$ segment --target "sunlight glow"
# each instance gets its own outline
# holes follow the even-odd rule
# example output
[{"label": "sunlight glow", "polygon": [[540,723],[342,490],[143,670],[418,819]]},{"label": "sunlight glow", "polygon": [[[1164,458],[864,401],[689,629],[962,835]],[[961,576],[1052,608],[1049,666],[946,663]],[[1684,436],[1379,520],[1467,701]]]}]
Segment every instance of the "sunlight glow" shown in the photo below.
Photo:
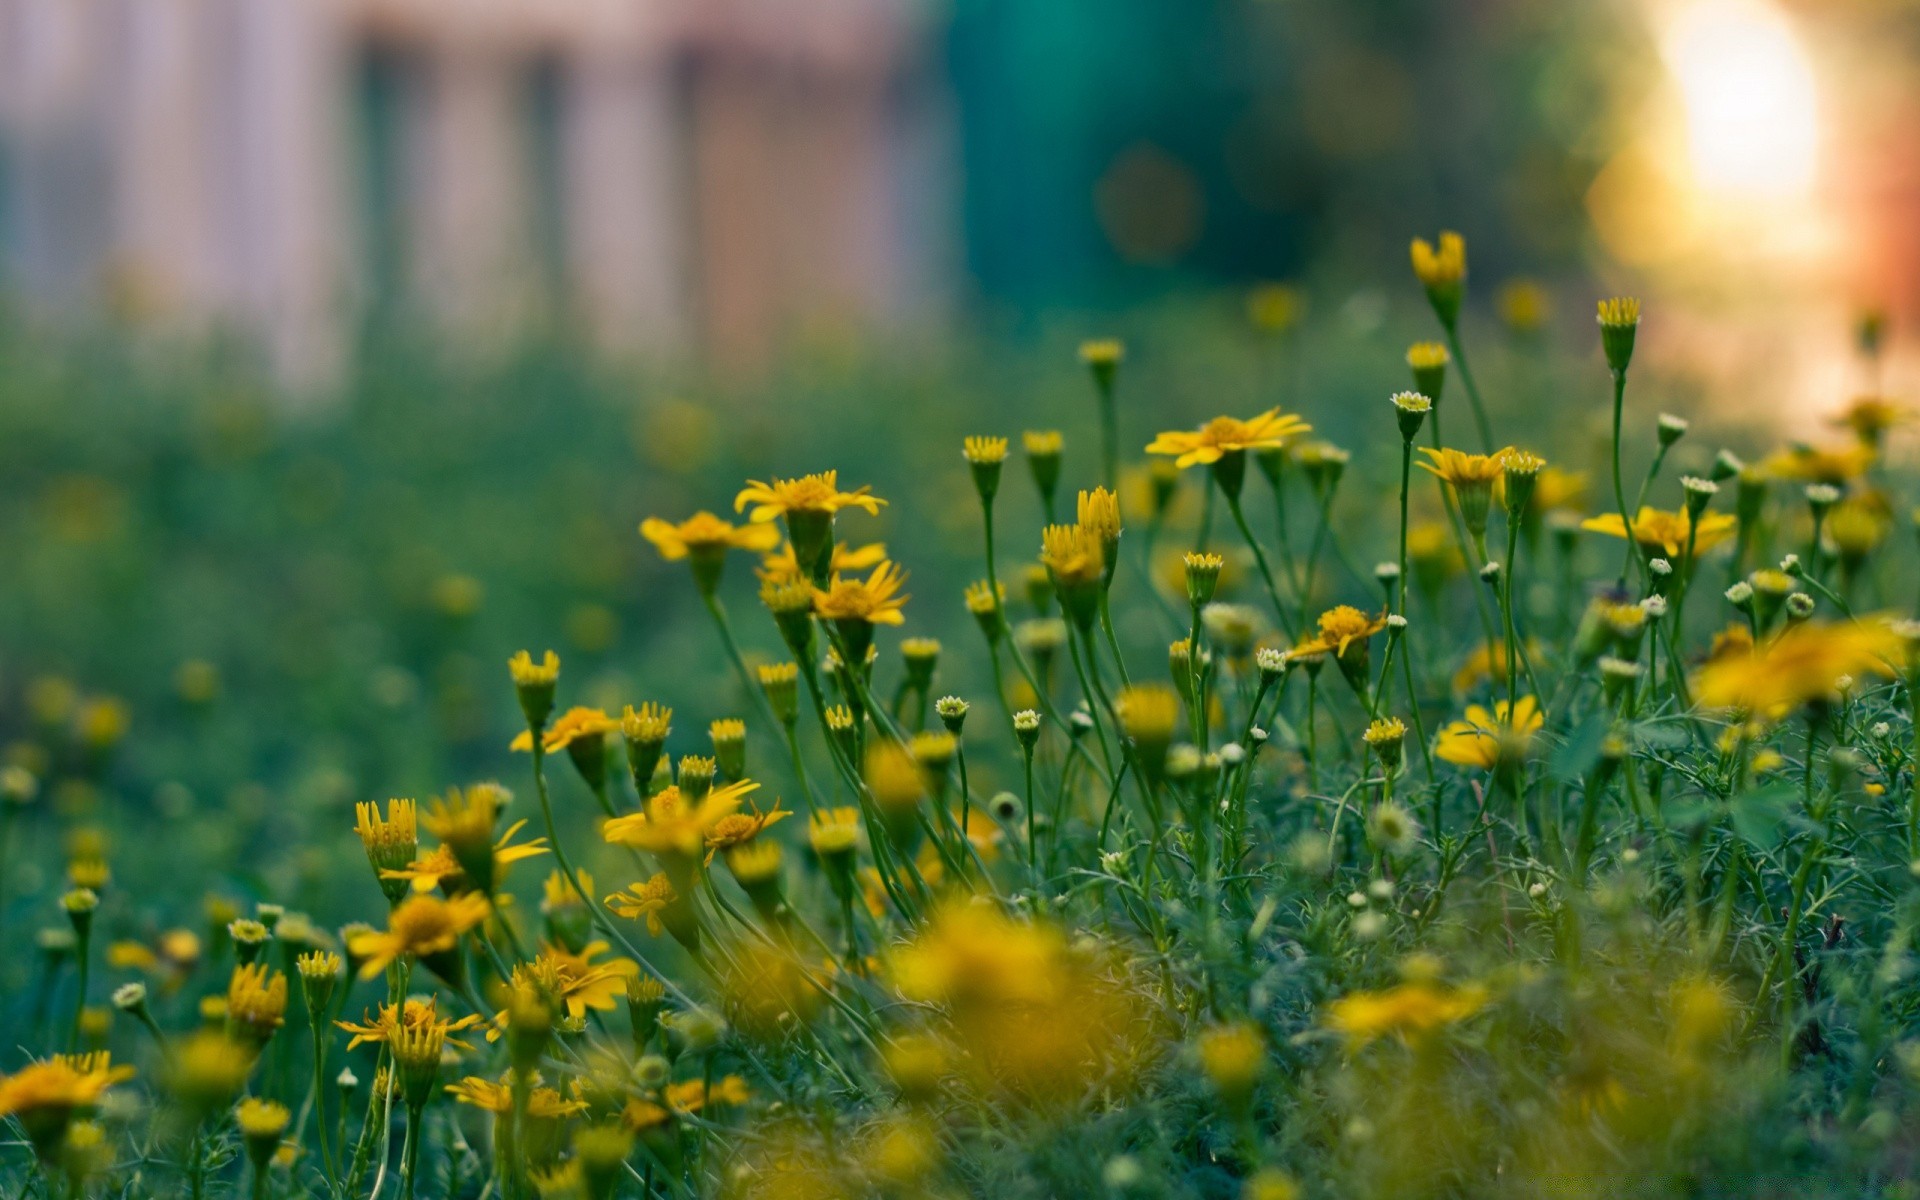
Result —
[{"label": "sunlight glow", "polygon": [[1688,158],[1696,186],[1710,192],[1759,199],[1785,199],[1803,195],[1812,188],[1818,154],[1819,117],[1813,68],[1792,26],[1776,8],[1762,0],[1699,0],[1680,11],[1665,31],[1661,47],[1680,91],[1685,114]]}]

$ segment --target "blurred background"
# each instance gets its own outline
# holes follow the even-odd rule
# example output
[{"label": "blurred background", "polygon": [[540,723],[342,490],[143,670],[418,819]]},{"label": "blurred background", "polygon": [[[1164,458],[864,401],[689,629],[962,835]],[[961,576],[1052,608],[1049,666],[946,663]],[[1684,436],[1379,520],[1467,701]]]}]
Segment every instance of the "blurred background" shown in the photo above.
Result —
[{"label": "blurred background", "polygon": [[[1787,299],[1802,324],[1809,304],[1910,312],[1920,289],[1920,75],[1913,71],[1920,12],[1903,0],[1619,0],[1550,5],[1528,0],[946,0],[0,0],[0,282],[35,314],[116,318],[171,333],[236,335],[258,346],[286,384],[324,391],[340,384],[368,324],[414,323],[474,345],[558,330],[610,353],[690,359],[732,372],[764,372],[796,338],[1018,330],[1051,313],[1113,310],[1200,288],[1296,277],[1339,288],[1401,277],[1407,236],[1446,225],[1468,235],[1478,280],[1524,275],[1677,293],[1701,316]],[[1820,363],[1793,360],[1794,378],[1817,385]],[[1692,351],[1717,352],[1709,324]]]},{"label": "blurred background", "polygon": [[[1592,321],[1595,297],[1625,291],[1647,298],[1632,400],[1631,474],[1643,468],[1661,409],[1695,419],[1669,466],[1701,471],[1720,445],[1764,453],[1779,427],[1809,438],[1856,392],[1903,386],[1920,298],[1920,6],[1903,0],[921,0],[0,0],[0,752],[59,777],[63,759],[86,766],[73,813],[103,789],[168,822],[215,812],[181,853],[211,871],[254,859],[322,881],[311,861],[273,848],[339,843],[354,801],[521,770],[503,750],[518,718],[501,664],[521,646],[562,652],[569,703],[672,702],[694,751],[707,719],[746,713],[680,563],[664,563],[634,532],[641,518],[726,510],[741,480],[831,468],[893,501],[880,518],[849,517],[849,538],[882,541],[912,570],[908,633],[946,639],[941,689],[984,687],[959,589],[980,571],[977,514],[958,449],[962,435],[1062,429],[1068,490],[1093,482],[1094,406],[1077,341],[1123,336],[1120,435],[1134,456],[1156,430],[1285,403],[1354,455],[1332,513],[1347,549],[1328,600],[1375,603],[1367,565],[1389,550],[1373,499],[1397,487],[1398,449],[1381,398],[1406,385],[1405,346],[1438,332],[1407,264],[1408,238],[1457,228],[1470,245],[1465,335],[1502,430],[1576,471],[1604,464],[1609,394]],[[1040,504],[1021,478],[999,508],[1008,563],[1036,551]],[[723,588],[749,654],[778,652],[742,561]],[[1120,636],[1149,658],[1168,640],[1150,605],[1129,605]],[[1866,313],[1885,316],[1882,354],[1856,352]],[[1289,286],[1250,321],[1249,292],[1276,280]],[[1191,479],[1176,500],[1176,530],[1200,508]]]}]

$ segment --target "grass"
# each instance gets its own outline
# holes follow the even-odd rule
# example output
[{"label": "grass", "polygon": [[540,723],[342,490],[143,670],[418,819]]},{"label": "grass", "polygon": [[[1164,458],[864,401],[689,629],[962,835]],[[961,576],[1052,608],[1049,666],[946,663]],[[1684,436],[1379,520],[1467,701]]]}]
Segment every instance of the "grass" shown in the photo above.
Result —
[{"label": "grass", "polygon": [[[1107,391],[1058,338],[871,359],[816,346],[760,388],[618,371],[551,347],[463,365],[413,347],[370,346],[336,409],[289,412],[241,361],[171,353],[118,330],[75,344],[4,329],[0,533],[13,552],[0,612],[6,752],[0,857],[1,1188],[15,1195],[1248,1195],[1910,1195],[1920,1060],[1910,938],[1920,892],[1912,693],[1914,565],[1897,425],[1864,408],[1817,453],[1764,453],[1767,430],[1655,422],[1682,387],[1599,347],[1399,311],[1380,326],[1329,316],[1259,334],[1208,301],[1137,318]],[[784,570],[718,546],[669,561],[633,532],[642,518],[732,512],[742,482],[827,469],[889,502],[878,512],[774,520],[800,549]],[[1281,405],[1316,427],[1277,446],[1216,423],[1212,464],[1140,452],[1155,435]],[[1404,397],[1406,342],[1445,334],[1455,363],[1430,410]],[[1440,463],[1417,449],[1483,450],[1458,368],[1469,353],[1493,436],[1545,458]],[[871,567],[826,572],[835,539],[909,568],[903,624]],[[1625,508],[1641,478],[1645,503],[1677,514],[1632,542],[1581,522]],[[1019,434],[1063,429],[1062,483],[1044,495]]]}]

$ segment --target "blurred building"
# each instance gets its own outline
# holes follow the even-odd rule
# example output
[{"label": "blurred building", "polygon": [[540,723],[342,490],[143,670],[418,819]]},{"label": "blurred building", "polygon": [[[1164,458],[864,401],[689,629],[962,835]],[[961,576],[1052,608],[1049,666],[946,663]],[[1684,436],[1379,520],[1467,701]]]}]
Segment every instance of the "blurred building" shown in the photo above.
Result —
[{"label": "blurred building", "polygon": [[917,0],[0,0],[0,280],[38,305],[79,308],[105,300],[147,320],[263,335],[282,371],[324,380],[363,318],[417,313],[472,337],[549,319],[584,328],[609,348],[699,352],[751,364],[797,326],[815,322],[897,322],[925,309],[942,291],[950,267],[946,103],[928,60]]}]

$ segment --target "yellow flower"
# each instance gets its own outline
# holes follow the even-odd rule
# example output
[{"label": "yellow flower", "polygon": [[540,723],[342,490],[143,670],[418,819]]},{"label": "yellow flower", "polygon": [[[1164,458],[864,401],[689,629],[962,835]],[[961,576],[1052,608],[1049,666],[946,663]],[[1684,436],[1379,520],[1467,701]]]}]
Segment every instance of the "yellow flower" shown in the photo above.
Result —
[{"label": "yellow flower", "polygon": [[1122,531],[1122,519],[1117,495],[1103,487],[1096,487],[1090,491],[1079,491],[1077,498],[1077,524],[1091,532],[1106,546],[1118,541]]},{"label": "yellow flower", "polygon": [[707,835],[726,817],[738,811],[744,798],[761,785],[750,780],[742,780],[711,790],[696,803],[686,800],[677,786],[670,786],[648,799],[643,811],[611,819],[605,823],[601,831],[606,841],[656,853],[692,857],[701,852]]},{"label": "yellow flower", "polygon": [[1515,279],[1506,283],[1499,292],[1498,307],[1502,320],[1515,332],[1530,332],[1539,328],[1545,323],[1549,306],[1549,298],[1544,288],[1533,280]]},{"label": "yellow flower", "polygon": [[1694,678],[1695,700],[1706,708],[1732,708],[1763,716],[1776,716],[1813,701],[1832,698],[1841,679],[1868,674],[1891,675],[1906,662],[1906,643],[1892,628],[1883,622],[1852,621],[1829,624],[1807,623],[1791,626],[1769,641],[1743,654],[1735,650],[1709,661]]},{"label": "yellow flower", "polygon": [[1863,444],[1877,447],[1887,429],[1912,421],[1913,413],[1908,409],[1884,397],[1862,396],[1857,398],[1845,409],[1829,417],[1830,424],[1851,429]]},{"label": "yellow flower", "polygon": [[850,853],[857,845],[861,828],[859,809],[848,806],[817,810],[812,814],[809,824],[809,841],[815,852],[823,856]]},{"label": "yellow flower", "polygon": [[1097,583],[1104,577],[1105,555],[1101,540],[1097,533],[1083,525],[1056,525],[1044,527],[1041,559],[1058,587],[1063,589]]},{"label": "yellow flower", "polygon": [[422,957],[445,953],[456,948],[459,938],[486,919],[492,907],[486,897],[476,892],[470,892],[445,900],[429,895],[414,896],[404,901],[389,914],[389,928],[385,931],[368,931],[356,934],[347,942],[350,952],[364,960],[360,975],[363,980],[379,976],[387,966],[405,954]]},{"label": "yellow flower", "polygon": [[227,996],[227,1015],[230,1031],[246,1033],[258,1041],[264,1041],[283,1024],[287,1000],[287,980],[284,974],[272,971],[263,963],[237,965],[230,978]]},{"label": "yellow flower", "polygon": [[[513,1092],[510,1074],[503,1074],[497,1083],[474,1075],[467,1077],[457,1083],[446,1085],[445,1090],[460,1102],[480,1108],[497,1116],[509,1115],[513,1110]],[[535,1074],[528,1096],[527,1115],[537,1119],[554,1120],[584,1111],[588,1106],[584,1100],[566,1100],[556,1089],[539,1085],[539,1077]]]},{"label": "yellow flower", "polygon": [[693,1114],[711,1105],[729,1104],[738,1106],[750,1100],[750,1092],[743,1078],[737,1075],[729,1075],[713,1081],[710,1087],[705,1081],[696,1079],[668,1085],[660,1095],[665,1105],[642,1099],[631,1099],[620,1117],[629,1128],[637,1132],[663,1124],[676,1114]]},{"label": "yellow flower", "polygon": [[963,439],[963,456],[969,463],[983,465],[1003,463],[1008,454],[1008,439],[1004,437],[990,436],[968,436]]},{"label": "yellow flower", "polygon": [[1490,454],[1473,454],[1451,449],[1437,449],[1422,447],[1419,452],[1428,456],[1431,462],[1417,464],[1457,489],[1481,486],[1491,488],[1492,483],[1504,475],[1504,457],[1513,447],[1508,447]]},{"label": "yellow flower", "polygon": [[1248,294],[1247,311],[1249,320],[1256,329],[1268,333],[1281,333],[1297,323],[1305,308],[1305,298],[1299,288],[1284,283],[1268,283],[1256,287]]},{"label": "yellow flower", "polygon": [[1823,448],[1801,445],[1785,448],[1767,457],[1760,465],[1762,470],[1774,478],[1835,485],[1841,485],[1862,475],[1873,463],[1877,456],[1875,449],[1866,443],[1847,446]]},{"label": "yellow flower", "polygon": [[[600,709],[577,706],[568,710],[542,733],[542,748],[547,753],[554,753],[566,748],[577,740],[604,735],[618,729],[621,723]],[[522,731],[510,744],[510,751],[531,752],[532,744],[531,731]]]},{"label": "yellow flower", "polygon": [[1434,753],[1445,761],[1459,765],[1491,770],[1503,761],[1515,761],[1523,755],[1533,736],[1545,723],[1534,696],[1519,698],[1510,716],[1507,701],[1496,702],[1492,713],[1480,705],[1469,705],[1464,720],[1452,722],[1439,732]]},{"label": "yellow flower", "polygon": [[1196,1040],[1196,1049],[1201,1068],[1215,1088],[1231,1103],[1242,1103],[1250,1094],[1268,1065],[1268,1051],[1266,1038],[1258,1027],[1249,1022],[1236,1022],[1207,1029]]},{"label": "yellow flower", "polygon": [[358,1024],[345,1021],[335,1021],[338,1028],[353,1035],[346,1049],[350,1051],[364,1044],[386,1044],[395,1040],[396,1033],[402,1029],[433,1025],[441,1025],[441,1035],[446,1044],[465,1050],[473,1050],[472,1045],[446,1035],[476,1026],[482,1019],[475,1013],[456,1018],[443,1019],[438,1015],[436,998],[429,997],[423,999],[407,998],[402,1005],[382,1004],[374,1015],[363,1014],[363,1021]]},{"label": "yellow flower", "polygon": [[1589,477],[1585,472],[1571,472],[1549,465],[1538,473],[1530,503],[1531,510],[1539,514],[1559,510],[1576,510],[1583,506]]},{"label": "yellow flower", "polygon": [[[512,973],[515,987],[530,987],[548,1003],[564,1007],[569,1016],[580,1019],[589,1011],[611,1011],[626,993],[627,980],[640,974],[636,961],[618,956],[597,964],[593,960],[611,949],[608,942],[597,940],[584,945],[577,954],[555,944],[543,944],[538,955],[530,962],[517,965]],[[493,1041],[506,1025],[507,1013],[502,1010],[487,1038]]]},{"label": "yellow flower", "polygon": [[1465,240],[1456,232],[1444,231],[1439,235],[1437,248],[1422,238],[1413,238],[1410,248],[1411,265],[1416,276],[1422,284],[1430,288],[1458,285],[1466,275]]},{"label": "yellow flower", "polygon": [[1828,513],[1823,528],[1825,536],[1845,564],[1856,566],[1879,546],[1891,530],[1892,520],[1881,497],[1871,495],[1852,497],[1834,506]]},{"label": "yellow flower", "polygon": [[677,525],[655,517],[648,517],[639,527],[640,534],[654,545],[666,561],[677,561],[693,556],[720,556],[730,549],[763,552],[773,549],[780,539],[777,529],[761,524],[749,524],[741,528],[709,512],[701,511]]},{"label": "yellow flower", "polygon": [[557,682],[561,666],[558,656],[551,650],[546,651],[542,660],[535,663],[529,651],[523,650],[514,654],[508,662],[511,680],[517,688],[538,687],[552,688]]},{"label": "yellow flower", "polygon": [[37,1110],[63,1110],[70,1115],[73,1109],[93,1107],[110,1087],[133,1076],[136,1070],[129,1065],[112,1066],[109,1053],[103,1051],[84,1055],[56,1055],[46,1060],[32,1063],[13,1075],[0,1077],[0,1118],[21,1117],[24,1121]]},{"label": "yellow flower", "polygon": [[903,606],[910,597],[898,594],[906,573],[891,561],[881,563],[866,580],[831,578],[827,590],[815,592],[815,615],[828,620],[859,620],[874,624],[900,625],[904,623]]},{"label": "yellow flower", "polygon": [[1371,617],[1355,607],[1342,605],[1322,613],[1318,619],[1318,635],[1294,648],[1295,654],[1326,653],[1337,656],[1345,654],[1349,646],[1357,640],[1369,639],[1386,627],[1386,618],[1384,613],[1377,617]]},{"label": "yellow flower", "polygon": [[1029,456],[1046,457],[1058,457],[1063,451],[1063,438],[1061,433],[1055,430],[1023,431],[1022,438],[1023,448]]},{"label": "yellow flower", "polygon": [[[854,549],[843,542],[834,545],[829,571],[833,575],[869,569],[886,560],[886,546],[882,543],[872,543]],[[762,558],[760,566],[755,570],[762,580],[772,582],[796,580],[805,578],[790,542],[781,541],[773,551]]]},{"label": "yellow flower", "polygon": [[[381,878],[410,880],[414,892],[430,892],[451,880],[463,880],[468,874],[462,862],[450,845],[444,844],[404,868],[381,871]],[[492,868],[490,886],[496,887],[510,864],[547,853],[546,838],[537,838],[527,843],[512,845],[512,838],[528,823],[524,819],[509,826],[490,849]]]},{"label": "yellow flower", "polygon": [[[1633,539],[1644,548],[1661,551],[1672,560],[1683,559],[1687,549],[1692,518],[1686,510],[1664,511],[1642,506],[1632,521]],[[1730,538],[1737,530],[1737,517],[1724,513],[1709,513],[1703,516],[1692,539],[1695,554],[1703,554]],[[1625,537],[1625,527],[1618,513],[1607,513],[1582,521],[1581,528],[1615,537]]]},{"label": "yellow flower", "polygon": [[375,872],[403,867],[415,858],[418,847],[416,802],[411,799],[389,799],[384,820],[377,804],[370,802],[357,802],[355,831]]},{"label": "yellow flower", "polygon": [[658,937],[663,930],[660,914],[677,899],[677,894],[665,873],[656,873],[650,880],[630,885],[626,891],[608,896],[605,900],[606,906],[617,915],[626,919],[645,918],[649,933]]},{"label": "yellow flower", "polygon": [[707,850],[706,861],[710,863],[715,853],[749,842],[770,826],[791,815],[790,811],[779,808],[777,800],[775,806],[770,812],[762,813],[756,808],[750,813],[735,812],[719,819],[705,834]]},{"label": "yellow flower", "polygon": [[1382,991],[1353,993],[1330,1004],[1324,1021],[1328,1028],[1344,1035],[1350,1048],[1357,1049],[1386,1035],[1411,1040],[1471,1016],[1485,1006],[1489,998],[1485,989],[1477,986],[1451,988],[1417,980]]},{"label": "yellow flower", "polygon": [[[1461,694],[1467,692],[1480,682],[1498,676],[1504,677],[1506,661],[1506,642],[1502,639],[1490,643],[1482,642],[1472,650],[1452,678],[1452,689]],[[1529,637],[1523,643],[1524,652],[1530,657],[1537,658],[1543,653],[1538,641]]]},{"label": "yellow flower", "polygon": [[773,478],[770,484],[752,480],[736,497],[734,506],[737,513],[754,506],[749,518],[752,523],[768,523],[795,512],[830,516],[845,508],[856,507],[874,515],[886,502],[870,495],[870,488],[864,486],[852,492],[841,492],[837,485],[837,471],[828,471],[790,479]]},{"label": "yellow flower", "polygon": [[1288,439],[1311,431],[1311,427],[1299,418],[1275,408],[1244,421],[1226,416],[1217,417],[1196,431],[1170,431],[1161,433],[1145,448],[1148,453],[1176,456],[1176,466],[1182,468],[1219,462],[1227,453],[1283,447]]}]

